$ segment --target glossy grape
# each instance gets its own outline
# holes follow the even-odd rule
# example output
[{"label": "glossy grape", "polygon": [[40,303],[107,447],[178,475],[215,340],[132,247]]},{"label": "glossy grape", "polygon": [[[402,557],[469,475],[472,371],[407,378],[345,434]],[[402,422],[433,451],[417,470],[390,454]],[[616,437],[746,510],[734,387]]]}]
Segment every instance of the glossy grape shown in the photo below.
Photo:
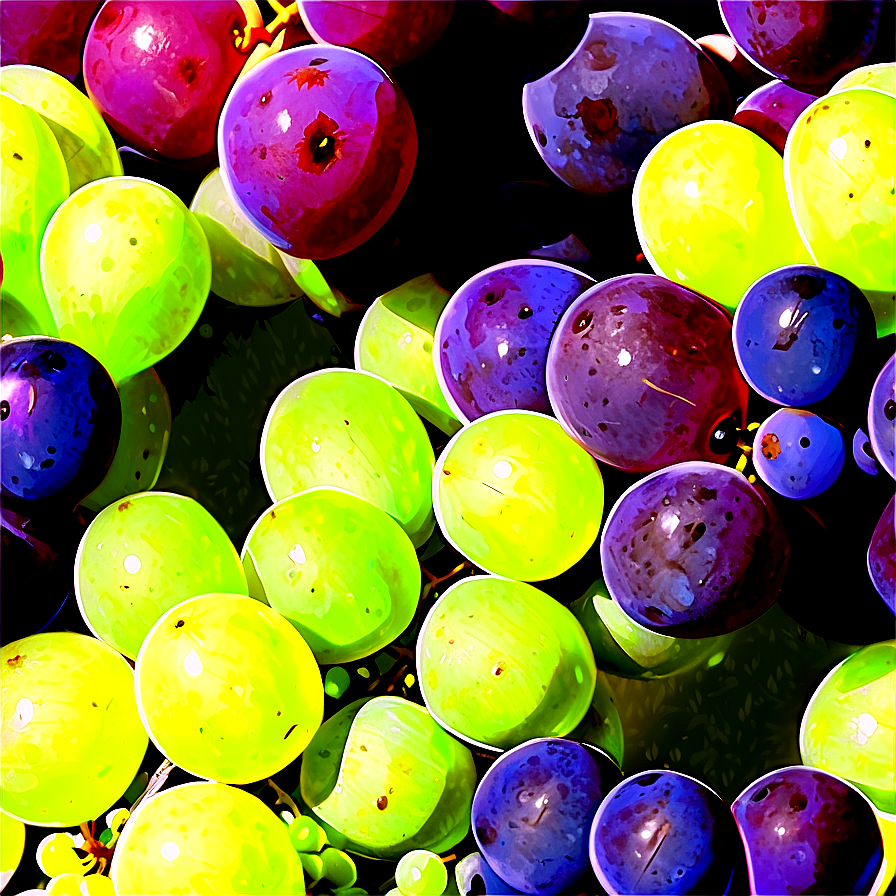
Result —
[{"label": "glossy grape", "polygon": [[441,896],[447,884],[448,876],[445,867],[438,855],[427,850],[412,850],[400,859],[397,865],[395,876],[396,884],[403,894],[410,896],[418,896],[418,894],[428,894],[428,896]]},{"label": "glossy grape", "polygon": [[564,606],[530,585],[489,576],[477,576],[455,583],[440,596],[424,622],[417,640],[417,666],[424,701],[435,719],[449,731],[478,746],[508,749],[537,736],[565,736],[581,721],[591,703],[597,673],[586,635],[572,614]]},{"label": "glossy grape", "polygon": [[881,834],[871,805],[863,794],[838,778],[819,770],[792,766],[764,775],[744,790],[733,803],[732,810],[746,849],[751,892],[759,894],[804,894],[875,893],[874,884],[882,865],[883,851]]},{"label": "glossy grape", "polygon": [[591,278],[565,265],[543,259],[500,263],[481,272],[465,282],[452,296],[439,320],[434,339],[437,350],[434,360],[442,391],[459,419],[468,422],[491,412],[503,410],[531,410],[546,414],[551,413],[545,381],[545,370],[550,340],[558,321],[572,301],[594,282]]},{"label": "glossy grape", "polygon": [[4,888],[15,872],[23,856],[25,843],[25,825],[19,820],[12,817],[4,812],[0,812],[0,889]]},{"label": "glossy grape", "polygon": [[739,472],[716,464],[693,462],[675,465],[641,479],[620,497],[609,516],[601,538],[601,561],[606,585],[615,602],[634,620],[650,630],[676,637],[708,637],[733,631],[761,616],[777,598],[787,566],[788,542],[774,505]]},{"label": "glossy grape", "polygon": [[481,779],[473,801],[472,823],[477,846],[493,870],[505,881],[527,894],[555,893],[577,881],[589,867],[588,838],[592,820],[602,799],[621,779],[621,773],[609,758],[571,741],[543,738],[525,743],[500,756]]},{"label": "glossy grape", "polygon": [[739,374],[731,344],[731,320],[727,313],[703,297],[664,278],[648,274],[635,274],[614,278],[592,287],[576,299],[564,314],[551,341],[547,362],[547,386],[552,408],[565,431],[597,459],[627,471],[649,472],[685,460],[723,460],[735,446],[723,439],[720,445],[715,435],[721,426],[733,430],[735,421],[745,420],[748,388]]},{"label": "glossy grape", "polygon": [[143,492],[132,495],[103,509],[90,525],[80,544],[75,562],[75,591],[83,619],[96,635],[129,658],[135,659],[148,633],[166,611],[188,599],[212,592],[248,595],[245,575],[235,550],[224,530],[202,505],[188,497],[162,492]]},{"label": "glossy grape", "polygon": [[117,446],[121,424],[121,403],[111,376],[97,360],[78,346],[56,339],[26,338],[5,342],[0,349],[0,431],[2,435],[2,469],[0,477],[4,502],[21,509],[51,504],[68,511],[98,486],[106,474]]},{"label": "glossy grape", "polygon": [[484,892],[488,896],[517,896],[521,892],[503,881],[491,868],[479,852],[475,852],[458,862],[455,868],[455,881],[461,896],[473,896]]},{"label": "glossy grape", "polygon": [[892,612],[896,615],[896,496],[890,500],[881,516],[872,536],[867,555],[867,566],[873,584]]},{"label": "glossy grape", "polygon": [[413,117],[403,94],[381,67],[358,52],[341,47],[307,45],[276,53],[239,80],[224,106],[219,126],[218,153],[227,190],[265,238],[288,254],[316,260],[340,255],[360,245],[387,221],[407,188],[416,159],[417,141]]},{"label": "glossy grape", "polygon": [[148,744],[135,702],[132,670],[124,659],[100,640],[71,632],[56,632],[34,635],[3,646],[0,673],[2,680],[2,811],[29,824],[47,827],[72,827],[101,815],[122,796],[139,768]]},{"label": "glossy grape", "polygon": [[702,49],[682,31],[659,19],[637,13],[607,12],[591,14],[586,32],[576,49],[559,67],[523,87],[523,111],[534,146],[550,169],[568,185],[596,196],[634,183],[638,168],[652,148],[667,134],[696,121],[730,116],[731,97],[723,76]]},{"label": "glossy grape", "polygon": [[788,132],[804,110],[815,100],[814,96],[795,89],[783,82],[775,80],[758,88],[738,105],[732,120],[737,124],[747,128],[761,137],[779,152],[783,154]]},{"label": "glossy grape", "polygon": [[298,632],[275,611],[251,598],[217,592],[193,598],[167,610],[145,638],[136,662],[135,687],[140,713],[150,737],[163,754],[190,773],[226,783],[245,784],[279,772],[305,749],[323,719],[323,684],[314,656]]},{"label": "glossy grape", "polygon": [[890,476],[896,479],[896,355],[892,355],[884,365],[874,384],[868,405],[868,428],[872,448],[875,457]]},{"label": "glossy grape", "polygon": [[192,782],[164,790],[142,803],[128,821],[116,846],[111,868],[111,877],[117,893],[166,894],[174,892],[218,894],[301,894],[305,892],[304,877],[298,858],[290,843],[287,828],[259,798],[237,788],[214,782]]},{"label": "glossy grape", "polygon": [[860,67],[846,74],[837,81],[831,89],[830,94],[853,87],[870,87],[881,90],[892,95],[896,95],[896,63],[890,62]]}]

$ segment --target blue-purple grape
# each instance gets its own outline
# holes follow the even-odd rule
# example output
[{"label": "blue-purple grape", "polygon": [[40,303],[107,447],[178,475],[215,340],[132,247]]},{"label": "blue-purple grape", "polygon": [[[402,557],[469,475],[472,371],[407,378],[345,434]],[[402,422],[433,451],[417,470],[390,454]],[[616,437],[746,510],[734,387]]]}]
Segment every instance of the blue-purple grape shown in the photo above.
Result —
[{"label": "blue-purple grape", "polygon": [[896,478],[896,355],[892,355],[886,363],[874,383],[868,407],[868,430],[873,451],[876,458],[891,477]]},{"label": "blue-purple grape", "polygon": [[891,611],[896,615],[896,521],[896,497],[890,499],[875,529],[868,549],[867,560],[868,571],[875,588]]}]

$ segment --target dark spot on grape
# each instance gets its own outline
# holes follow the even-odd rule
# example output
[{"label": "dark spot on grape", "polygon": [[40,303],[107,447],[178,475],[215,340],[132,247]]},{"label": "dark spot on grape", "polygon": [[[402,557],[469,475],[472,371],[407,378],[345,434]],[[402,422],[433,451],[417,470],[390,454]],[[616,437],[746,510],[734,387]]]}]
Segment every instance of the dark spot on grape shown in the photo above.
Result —
[{"label": "dark spot on grape", "polygon": [[833,327],[838,330],[844,327],[845,321],[837,317],[833,322]]},{"label": "dark spot on grape", "polygon": [[379,810],[386,810],[388,803],[388,796],[382,795],[376,800],[376,805]]},{"label": "dark spot on grape", "polygon": [[281,715],[281,711],[277,711],[277,717],[280,717]]},{"label": "dark spot on grape", "polygon": [[724,517],[726,521],[731,522],[733,519],[733,513],[730,511],[726,511]]},{"label": "dark spot on grape", "polygon": [[18,484],[19,480],[19,476],[13,476],[12,475],[11,480],[13,484]]},{"label": "dark spot on grape", "polygon": [[139,471],[138,470],[135,474],[135,479],[138,480],[141,478],[141,472]]},{"label": "dark spot on grape", "polygon": [[283,739],[286,740],[297,727],[297,724],[293,724],[285,734]]},{"label": "dark spot on grape", "polygon": [[181,619],[176,622],[175,627],[176,628],[180,628],[184,626],[185,622]]},{"label": "dark spot on grape", "polygon": [[871,143],[870,139],[866,139],[864,142],[865,149],[866,148],[870,148],[871,144]]},{"label": "dark spot on grape", "polygon": [[526,352],[526,348],[522,347],[518,350],[518,356],[521,357],[525,356]]},{"label": "dark spot on grape", "polygon": [[503,673],[505,671],[503,666],[500,664],[496,664],[492,671],[493,677],[500,677]]},{"label": "dark spot on grape", "polygon": [[321,57],[317,57],[311,61],[308,65],[314,66],[323,64],[329,61],[325,58]]},{"label": "dark spot on grape", "polygon": [[518,313],[518,319],[527,319],[533,315],[533,310],[529,306],[525,305],[520,310]]},{"label": "dark spot on grape", "polygon": [[48,454],[55,454],[56,450],[55,446],[49,446],[47,449]]},{"label": "dark spot on grape", "polygon": [[807,798],[802,794],[796,793],[791,796],[789,803],[790,807],[796,811],[803,811],[807,806]]},{"label": "dark spot on grape", "polygon": [[98,704],[97,703],[92,701],[91,703],[92,707],[97,708],[98,708]]},{"label": "dark spot on grape", "polygon": [[131,237],[130,239],[129,237],[129,244],[132,246],[136,246],[138,241],[135,237]]},{"label": "dark spot on grape", "polygon": [[773,460],[781,454],[781,449],[779,440],[776,434],[772,433],[767,433],[762,439],[760,445],[761,454],[768,460]]},{"label": "dark spot on grape", "polygon": [[261,96],[259,101],[261,105],[265,105],[271,100],[272,96],[272,92],[269,90]]},{"label": "dark spot on grape", "polygon": [[548,141],[546,136],[542,130],[538,129],[536,131],[538,141],[540,146],[546,147]]},{"label": "dark spot on grape", "polygon": [[131,506],[131,501],[123,501],[118,507],[119,512],[122,512]]},{"label": "dark spot on grape", "polygon": [[810,446],[810,439],[804,436],[800,438],[799,443],[801,447],[806,448]]},{"label": "dark spot on grape", "polygon": [[24,159],[23,158],[18,152],[14,152],[13,154],[13,158],[20,161]]},{"label": "dark spot on grape", "polygon": [[591,141],[604,140],[611,141],[615,139],[620,132],[616,107],[609,98],[602,98],[595,100],[585,96],[576,106],[576,113],[573,117],[581,120],[586,134]]},{"label": "dark spot on grape", "polygon": [[767,785],[755,793],[752,798],[752,802],[757,802],[762,801],[765,797],[769,795],[770,791]]},{"label": "dark spot on grape", "polygon": [[143,453],[142,451],[142,456],[144,460],[148,459],[150,454],[150,453],[149,449],[144,449]]},{"label": "dark spot on grape", "polygon": [[887,420],[892,421],[896,418],[896,402],[891,399],[886,402],[884,410],[884,414]]},{"label": "dark spot on grape", "polygon": [[181,76],[186,84],[192,84],[197,77],[202,64],[201,60],[191,57],[182,57],[178,63],[178,69]]},{"label": "dark spot on grape", "polygon": [[573,332],[576,334],[582,334],[588,330],[592,324],[593,320],[593,312],[589,311],[583,311],[576,319],[573,324]]},{"label": "dark spot on grape", "polygon": [[820,294],[825,289],[826,283],[825,278],[808,275],[798,275],[791,278],[791,283],[793,291],[803,300],[808,300]]},{"label": "dark spot on grape", "polygon": [[2,400],[0,403],[0,420],[6,420],[10,413],[10,403],[6,400]]},{"label": "dark spot on grape", "polygon": [[854,194],[855,193],[851,192],[848,194],[848,198],[852,199],[853,197],[854,199]]},{"label": "dark spot on grape", "polygon": [[41,462],[40,467],[42,469],[48,469],[54,465],[54,460],[51,458],[47,458]]},{"label": "dark spot on grape", "polygon": [[497,838],[497,831],[484,819],[480,819],[480,823],[476,827],[476,836],[483,845],[489,845],[495,842]]}]

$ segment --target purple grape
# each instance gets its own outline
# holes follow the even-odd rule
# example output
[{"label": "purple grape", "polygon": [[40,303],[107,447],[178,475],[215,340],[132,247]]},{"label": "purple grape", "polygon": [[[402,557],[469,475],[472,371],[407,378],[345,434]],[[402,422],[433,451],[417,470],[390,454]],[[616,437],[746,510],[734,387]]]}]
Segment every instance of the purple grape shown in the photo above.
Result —
[{"label": "purple grape", "polygon": [[597,195],[633,184],[639,167],[652,148],[675,129],[700,120],[729,117],[732,103],[726,81],[709,57],[690,37],[664,21],[637,13],[592,13],[584,37],[569,58],[553,71],[523,87],[523,112],[535,147],[549,168],[564,182],[581,191]]},{"label": "purple grape", "polygon": [[873,386],[868,407],[868,428],[872,449],[877,460],[892,478],[896,478],[896,355],[892,355],[884,365]]},{"label": "purple grape", "polygon": [[644,772],[623,781],[605,797],[594,818],[590,839],[590,858],[596,876],[608,894],[728,894],[737,875],[741,878],[744,866],[744,851],[729,806],[713,791],[699,781],[674,771],[657,770]]},{"label": "purple grape", "polygon": [[843,379],[854,359],[875,341],[874,319],[867,299],[851,282],[834,273],[810,265],[794,265],[775,270],[756,281],[748,290],[735,312],[732,336],[737,362],[745,378],[760,395],[773,403],[790,407],[801,407],[813,404],[827,397]]},{"label": "purple grape", "polygon": [[749,389],[739,373],[731,343],[731,318],[722,308],[687,288],[652,274],[633,274],[610,279],[589,289],[573,302],[560,321],[551,342],[547,363],[547,387],[553,411],[566,431],[597,459],[629,472],[648,472],[686,460],[724,460],[734,447],[736,423],[744,420]]},{"label": "purple grape", "polygon": [[816,98],[812,95],[795,89],[781,81],[775,80],[756,89],[739,104],[734,114],[733,121],[757,134],[783,155],[784,147],[789,131],[800,115]]},{"label": "purple grape", "polygon": [[555,894],[578,879],[589,869],[588,838],[592,819],[604,795],[621,780],[621,773],[609,757],[597,750],[590,751],[576,742],[546,738],[527,742],[501,755],[483,776],[475,794],[472,807],[472,825],[477,846],[495,873],[512,886],[528,894]]},{"label": "purple grape", "polygon": [[746,849],[751,893],[758,894],[855,894],[878,892],[872,887],[883,863],[882,836],[870,802],[862,793],[842,780],[817,769],[794,766],[766,774],[753,783],[735,799],[732,810]]},{"label": "purple grape", "polygon": [[4,501],[11,507],[30,508],[49,503],[70,511],[101,483],[112,461],[120,434],[122,414],[119,396],[111,377],[98,361],[78,346],[58,339],[26,337],[12,340],[0,346],[0,419],[2,427],[0,482]]},{"label": "purple grape", "polygon": [[739,472],[714,463],[692,462],[676,465],[643,478],[621,495],[610,513],[602,534],[600,551],[604,579],[611,596],[632,619],[651,630],[665,635],[688,638],[709,637],[736,630],[757,618],[773,604],[780,590],[787,566],[788,541],[773,504]]},{"label": "purple grape", "polygon": [[875,529],[868,549],[867,560],[868,571],[874,586],[892,612],[896,615],[896,521],[896,497],[890,499]]},{"label": "purple grape", "polygon": [[865,473],[869,475],[877,475],[879,467],[874,456],[869,437],[863,429],[857,429],[853,436],[852,445],[853,458],[858,467]]},{"label": "purple grape", "polygon": [[481,272],[465,282],[453,295],[440,318],[433,340],[439,349],[435,367],[449,403],[461,420],[469,422],[492,411],[522,409],[551,414],[545,379],[545,368],[551,336],[558,321],[571,302],[594,282],[590,277],[559,263],[542,260],[520,260],[496,265]]}]

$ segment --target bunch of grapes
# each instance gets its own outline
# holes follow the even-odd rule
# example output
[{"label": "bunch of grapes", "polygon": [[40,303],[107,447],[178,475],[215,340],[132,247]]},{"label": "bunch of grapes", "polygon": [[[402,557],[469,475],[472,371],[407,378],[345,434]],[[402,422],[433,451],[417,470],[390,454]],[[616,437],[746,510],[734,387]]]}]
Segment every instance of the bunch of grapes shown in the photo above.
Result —
[{"label": "bunch of grapes", "polygon": [[19,894],[484,894],[893,893],[896,864],[896,197],[894,5],[873,0],[719,0],[719,4],[540,2],[165,0],[17,0],[0,10],[0,514],[2,518],[2,654],[0,658],[0,889]]}]

